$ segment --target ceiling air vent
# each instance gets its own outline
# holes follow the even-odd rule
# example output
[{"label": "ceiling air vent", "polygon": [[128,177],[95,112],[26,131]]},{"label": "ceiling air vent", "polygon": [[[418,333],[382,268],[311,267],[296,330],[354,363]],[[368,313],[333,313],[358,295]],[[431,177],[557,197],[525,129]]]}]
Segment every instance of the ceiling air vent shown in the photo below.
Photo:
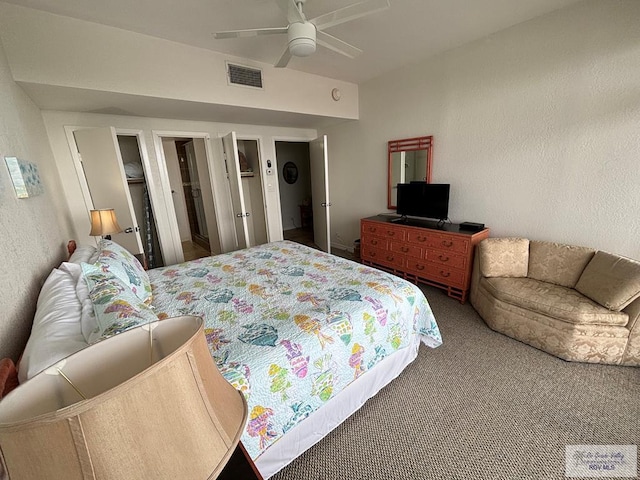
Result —
[{"label": "ceiling air vent", "polygon": [[257,88],[263,88],[262,77],[262,70],[228,63],[227,66],[229,84],[239,85]]}]

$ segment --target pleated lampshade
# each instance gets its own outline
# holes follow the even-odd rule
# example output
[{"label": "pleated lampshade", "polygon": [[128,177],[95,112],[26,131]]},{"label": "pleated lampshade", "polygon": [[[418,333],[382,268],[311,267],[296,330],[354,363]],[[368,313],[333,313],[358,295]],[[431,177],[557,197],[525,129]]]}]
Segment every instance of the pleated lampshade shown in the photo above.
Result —
[{"label": "pleated lampshade", "polygon": [[185,315],[138,327],[86,348],[33,377],[0,401],[0,449],[9,479],[68,480],[212,479],[216,478],[235,449],[247,420],[247,407],[243,396],[224,379],[214,364],[204,336],[202,319]]}]

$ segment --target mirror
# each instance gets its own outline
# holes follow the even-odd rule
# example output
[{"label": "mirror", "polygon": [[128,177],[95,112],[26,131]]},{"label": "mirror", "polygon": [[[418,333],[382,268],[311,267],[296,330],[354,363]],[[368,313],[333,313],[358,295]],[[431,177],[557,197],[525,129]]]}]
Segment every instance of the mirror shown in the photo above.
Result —
[{"label": "mirror", "polygon": [[288,184],[292,184],[296,182],[298,177],[298,169],[296,165],[292,162],[286,162],[283,168],[283,175],[284,179]]},{"label": "mirror", "polygon": [[424,181],[431,183],[432,150],[433,140],[433,136],[426,136],[404,139],[388,141],[388,209],[397,209],[397,183],[408,183],[412,181]]}]

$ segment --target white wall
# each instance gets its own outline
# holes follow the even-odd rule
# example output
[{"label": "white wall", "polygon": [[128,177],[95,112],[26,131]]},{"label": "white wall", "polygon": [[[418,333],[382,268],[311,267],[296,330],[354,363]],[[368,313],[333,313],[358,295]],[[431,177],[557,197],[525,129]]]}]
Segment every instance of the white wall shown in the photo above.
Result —
[{"label": "white wall", "polygon": [[[86,234],[90,230],[88,217],[83,200],[82,193],[63,126],[96,127],[112,126],[123,129],[142,130],[144,143],[141,147],[147,150],[150,166],[147,172],[147,183],[151,189],[163,192],[160,169],[154,146],[154,133],[173,132],[183,132],[191,136],[197,133],[210,135],[212,139],[232,131],[238,132],[239,137],[256,138],[261,142],[262,168],[266,169],[266,160],[271,158],[274,168],[278,168],[275,156],[275,140],[283,138],[309,141],[317,136],[316,130],[203,122],[83,113],[44,111],[42,114],[58,169],[63,182],[63,190],[68,202],[77,238],[80,242],[94,241]],[[215,191],[216,212],[224,214],[218,216],[223,247],[230,241],[225,232],[234,231],[233,214],[226,185]],[[268,213],[267,223],[269,238],[274,241],[282,238],[282,228],[279,207],[279,196],[276,181],[272,188],[265,193],[265,202]],[[170,221],[166,214],[166,205],[160,202],[153,205],[158,230],[166,228]],[[227,179],[223,161],[214,161],[213,170],[213,179]],[[266,176],[267,182],[273,177]]]},{"label": "white wall", "polygon": [[[0,37],[5,45],[13,76],[16,81],[37,85],[47,85],[188,101],[353,119],[358,118],[358,87],[354,84],[230,56],[116,28],[0,2]],[[227,85],[226,60],[263,69],[263,90]],[[332,88],[339,88],[343,96],[338,103],[331,99]]]},{"label": "white wall", "polygon": [[590,0],[520,25],[369,82],[360,86],[360,120],[328,129],[332,194],[332,233],[351,239],[359,237],[359,218],[386,211],[386,144],[387,140],[434,134],[433,182],[451,183],[450,216],[453,221],[479,221],[490,227],[492,236],[518,236],[583,245],[640,258],[640,27],[640,2],[633,0],[602,1]]},{"label": "white wall", "polygon": [[[58,175],[40,111],[12,79],[4,52],[0,43],[0,253],[0,304],[2,312],[0,323],[0,357],[10,357],[16,360],[24,347],[30,331],[38,295],[43,282],[53,268],[66,258],[66,242],[72,238],[67,210]],[[27,199],[17,199],[4,160],[4,156],[13,156],[37,164],[45,194]]]}]

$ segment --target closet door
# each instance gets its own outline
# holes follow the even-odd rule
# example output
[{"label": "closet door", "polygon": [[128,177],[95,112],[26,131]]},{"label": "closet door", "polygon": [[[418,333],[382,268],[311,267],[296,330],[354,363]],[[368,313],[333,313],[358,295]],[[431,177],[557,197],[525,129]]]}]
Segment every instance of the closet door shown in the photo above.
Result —
[{"label": "closet door", "polygon": [[322,250],[329,253],[331,248],[330,241],[330,206],[328,172],[328,159],[327,136],[325,135],[309,142],[310,150],[310,163],[311,177],[314,241],[317,246]]},{"label": "closet door", "polygon": [[115,129],[111,127],[76,130],[74,135],[81,161],[84,174],[91,197],[91,202],[94,209],[111,208],[115,210],[118,224],[125,230],[121,233],[112,235],[113,240],[135,255],[144,252],[138,226],[127,182]]},{"label": "closet door", "polygon": [[236,133],[232,132],[227,135],[222,137],[226,168],[228,176],[230,190],[232,203],[238,249],[249,247],[250,243],[248,231],[247,219],[248,215],[244,200],[244,195],[242,190],[241,177],[239,169],[239,158]]}]

